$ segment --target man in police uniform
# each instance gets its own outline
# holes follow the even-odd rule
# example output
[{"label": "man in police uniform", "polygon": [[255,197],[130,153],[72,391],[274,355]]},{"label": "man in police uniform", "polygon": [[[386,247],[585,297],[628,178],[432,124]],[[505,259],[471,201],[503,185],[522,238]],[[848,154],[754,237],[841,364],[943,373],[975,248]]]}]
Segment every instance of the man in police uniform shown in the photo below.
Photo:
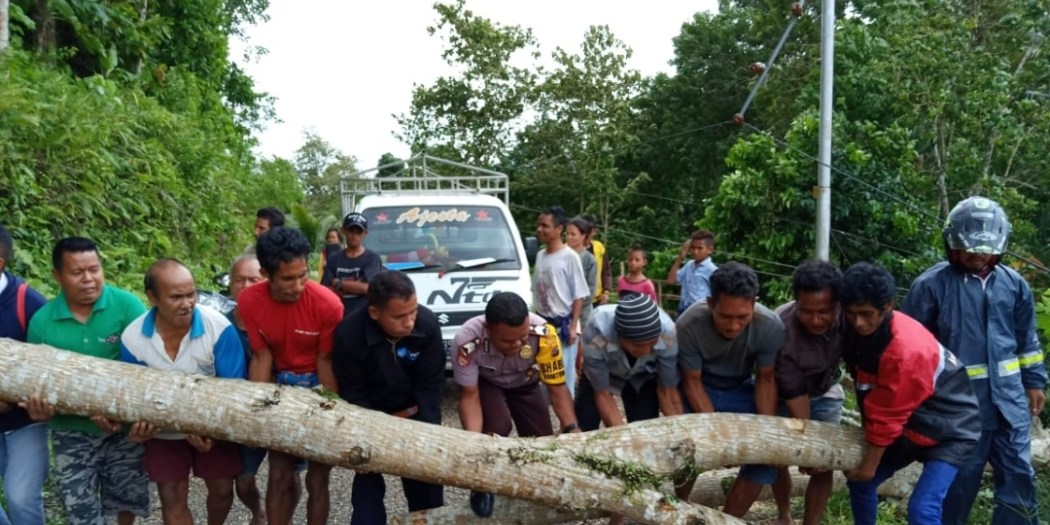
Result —
[{"label": "man in police uniform", "polygon": [[[550,403],[562,426],[562,432],[578,431],[572,398],[566,385],[560,343],[556,330],[541,317],[530,313],[524,300],[513,292],[497,293],[488,303],[484,315],[475,317],[466,322],[453,340],[453,368],[455,380],[461,389],[459,408],[462,426],[465,430],[508,436],[513,422],[520,437],[544,436],[553,434],[547,401],[540,387],[540,381],[547,385],[550,393]],[[471,497],[472,508],[481,516],[490,515],[492,508],[492,495],[474,492]]]}]

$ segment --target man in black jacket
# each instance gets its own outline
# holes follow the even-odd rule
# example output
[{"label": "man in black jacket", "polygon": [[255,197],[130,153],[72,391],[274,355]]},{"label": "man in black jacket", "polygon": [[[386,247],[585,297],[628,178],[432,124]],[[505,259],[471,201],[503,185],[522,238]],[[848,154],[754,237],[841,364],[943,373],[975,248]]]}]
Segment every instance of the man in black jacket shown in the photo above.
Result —
[{"label": "man in black jacket", "polygon": [[[333,365],[342,398],[351,404],[397,416],[440,425],[444,382],[445,356],[438,319],[429,309],[418,305],[413,284],[404,273],[387,271],[378,274],[370,281],[367,295],[368,306],[344,319],[335,331],[333,350]],[[354,477],[351,500],[353,507],[351,525],[386,524],[387,518],[384,503],[385,485],[381,473],[358,473]],[[402,478],[403,487],[410,511],[443,506],[443,486]]]}]

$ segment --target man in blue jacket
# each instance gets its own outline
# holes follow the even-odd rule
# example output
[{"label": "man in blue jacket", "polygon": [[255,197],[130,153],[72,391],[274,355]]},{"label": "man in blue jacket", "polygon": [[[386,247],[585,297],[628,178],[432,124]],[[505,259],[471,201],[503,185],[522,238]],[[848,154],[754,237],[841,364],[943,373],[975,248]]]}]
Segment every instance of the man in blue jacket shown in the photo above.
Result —
[{"label": "man in blue jacket", "polygon": [[[0,507],[0,525],[43,525],[45,521],[42,489],[48,470],[48,426],[46,422],[33,422],[25,410],[12,403],[0,401],[0,478],[4,483],[4,495],[8,504],[10,516]],[[8,266],[13,260],[13,240],[8,231],[0,224],[0,338],[8,338],[25,342],[29,320],[47,301],[41,294],[31,288],[20,278],[8,271]]]},{"label": "man in blue jacket", "polygon": [[982,433],[977,450],[961,468],[945,500],[943,523],[960,525],[966,522],[980,485],[985,464],[990,461],[994,470],[996,504],[992,521],[993,525],[1038,524],[1038,513],[1031,456],[1030,423],[1043,409],[1047,377],[1042,348],[1036,334],[1034,302],[1030,287],[1017,272],[999,262],[1006,248],[1011,229],[1007,216],[998,203],[982,197],[971,197],[958,203],[950,213],[943,233],[948,259],[931,267],[914,281],[902,310],[918,320],[965,364],[980,405]]}]

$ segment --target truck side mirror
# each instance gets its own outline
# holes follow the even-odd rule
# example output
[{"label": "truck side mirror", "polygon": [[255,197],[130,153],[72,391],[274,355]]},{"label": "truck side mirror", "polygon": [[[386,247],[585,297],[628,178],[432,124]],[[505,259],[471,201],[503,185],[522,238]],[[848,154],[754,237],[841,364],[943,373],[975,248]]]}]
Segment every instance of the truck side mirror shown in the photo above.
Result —
[{"label": "truck side mirror", "polygon": [[535,264],[536,257],[539,250],[539,245],[538,240],[534,237],[527,237],[524,241],[524,246],[526,254],[527,261],[530,266]]}]

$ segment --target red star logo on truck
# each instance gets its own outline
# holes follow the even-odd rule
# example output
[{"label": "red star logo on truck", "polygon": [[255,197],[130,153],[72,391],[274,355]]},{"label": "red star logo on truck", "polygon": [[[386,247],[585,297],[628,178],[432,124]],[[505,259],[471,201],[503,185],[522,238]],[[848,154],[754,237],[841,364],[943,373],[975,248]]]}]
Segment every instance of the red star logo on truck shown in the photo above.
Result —
[{"label": "red star logo on truck", "polygon": [[475,218],[480,221],[486,221],[490,220],[489,214],[488,212],[484,210],[480,210],[475,214]]},{"label": "red star logo on truck", "polygon": [[389,217],[386,213],[381,213],[376,216],[376,219],[375,219],[377,223],[385,223],[389,222]]}]

